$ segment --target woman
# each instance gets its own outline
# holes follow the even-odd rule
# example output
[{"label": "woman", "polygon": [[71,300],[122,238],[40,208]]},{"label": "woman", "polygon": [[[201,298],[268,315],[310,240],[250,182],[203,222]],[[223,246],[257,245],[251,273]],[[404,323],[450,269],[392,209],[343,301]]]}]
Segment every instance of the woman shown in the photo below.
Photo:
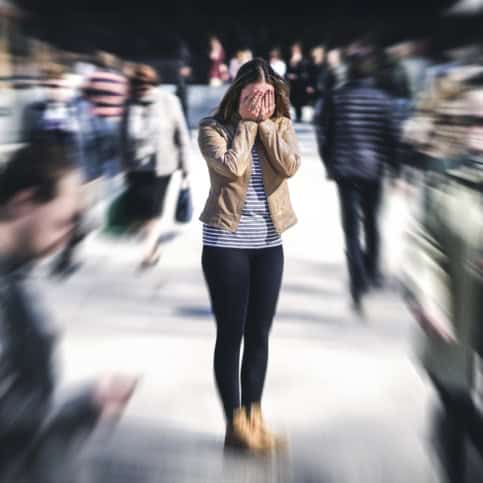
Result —
[{"label": "woman", "polygon": [[316,46],[311,51],[311,60],[307,68],[307,85],[306,89],[307,99],[310,105],[315,106],[315,105],[323,95],[328,79],[328,71],[325,59],[325,49],[321,46]]},{"label": "woman", "polygon": [[159,231],[161,218],[166,194],[172,175],[177,169],[181,169],[184,177],[188,176],[188,158],[190,147],[190,138],[180,103],[177,97],[156,87],[159,83],[155,70],[146,65],[139,65],[135,69],[131,87],[131,97],[126,106],[122,129],[123,160],[127,175],[127,188],[126,204],[128,218],[141,223],[146,237],[146,250],[140,268],[147,268],[156,264],[160,257]]},{"label": "woman", "polygon": [[287,69],[286,63],[283,61],[281,49],[277,47],[270,51],[269,56],[269,60],[271,68],[281,77],[285,77]]},{"label": "woman", "polygon": [[226,56],[224,48],[219,38],[215,36],[210,37],[209,56],[210,63],[209,74],[209,85],[216,87],[221,86],[227,80],[229,75],[227,66],[225,62]]},{"label": "woman", "polygon": [[[267,430],[262,420],[260,407],[268,360],[268,338],[280,291],[283,268],[283,254],[281,233],[297,222],[290,202],[287,181],[298,169],[300,161],[296,139],[289,113],[289,92],[285,81],[273,71],[264,59],[254,59],[241,67],[236,78],[224,97],[215,115],[200,121],[199,146],[208,166],[211,182],[210,194],[200,220],[204,223],[202,264],[217,325],[217,336],[214,359],[215,378],[224,409],[227,425],[225,445],[257,451],[270,451],[282,445],[282,441]],[[244,343],[240,390],[239,358],[242,339]]]}]

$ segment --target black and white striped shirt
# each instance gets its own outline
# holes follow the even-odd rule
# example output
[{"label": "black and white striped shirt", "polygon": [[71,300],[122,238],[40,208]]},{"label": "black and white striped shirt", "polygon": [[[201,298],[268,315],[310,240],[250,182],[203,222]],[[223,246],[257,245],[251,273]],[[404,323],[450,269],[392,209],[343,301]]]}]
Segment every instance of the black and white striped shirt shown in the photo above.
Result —
[{"label": "black and white striped shirt", "polygon": [[206,246],[247,249],[259,249],[279,246],[283,243],[281,237],[276,230],[273,224],[264,187],[262,168],[258,154],[253,146],[252,153],[252,170],[244,205],[241,216],[240,222],[236,232],[230,232],[217,227],[204,225],[203,230],[203,244]]}]

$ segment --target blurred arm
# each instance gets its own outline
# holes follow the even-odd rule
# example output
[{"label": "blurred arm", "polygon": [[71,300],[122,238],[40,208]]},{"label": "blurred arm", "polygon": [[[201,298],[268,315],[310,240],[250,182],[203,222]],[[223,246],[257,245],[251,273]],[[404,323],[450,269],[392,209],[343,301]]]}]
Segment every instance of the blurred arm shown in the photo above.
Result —
[{"label": "blurred arm", "polygon": [[411,236],[412,243],[407,261],[405,275],[408,305],[423,329],[434,333],[451,335],[453,331],[452,325],[449,319],[451,294],[450,289],[449,260],[450,256],[448,234],[445,228],[445,223],[441,216],[443,193],[435,191],[431,194],[435,199],[431,209],[424,215],[424,219]]}]

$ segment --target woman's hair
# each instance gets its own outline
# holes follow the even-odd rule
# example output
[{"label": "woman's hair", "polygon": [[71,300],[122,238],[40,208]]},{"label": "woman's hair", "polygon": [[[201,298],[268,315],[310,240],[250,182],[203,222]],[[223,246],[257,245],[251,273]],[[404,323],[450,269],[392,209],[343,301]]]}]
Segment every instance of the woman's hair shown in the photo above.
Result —
[{"label": "woman's hair", "polygon": [[144,64],[139,64],[134,67],[132,75],[131,80],[134,84],[140,84],[159,85],[159,77],[157,71],[152,67],[148,65]]},{"label": "woman's hair", "polygon": [[242,66],[239,70],[236,77],[223,98],[214,116],[220,122],[225,123],[236,120],[238,117],[240,98],[242,90],[249,84],[263,81],[273,86],[275,94],[275,108],[274,117],[290,117],[289,87],[285,80],[274,71],[270,66],[268,62],[261,58],[255,58]]}]

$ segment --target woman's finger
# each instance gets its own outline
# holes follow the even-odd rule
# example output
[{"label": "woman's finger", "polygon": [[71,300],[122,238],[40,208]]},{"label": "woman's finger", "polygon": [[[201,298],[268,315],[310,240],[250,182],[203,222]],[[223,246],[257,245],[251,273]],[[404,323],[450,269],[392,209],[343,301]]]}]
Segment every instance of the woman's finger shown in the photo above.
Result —
[{"label": "woman's finger", "polygon": [[268,109],[268,93],[265,93],[263,99],[263,107],[264,115],[265,115]]},{"label": "woman's finger", "polygon": [[263,104],[263,95],[260,93],[259,93],[255,101],[256,103],[256,107],[261,108],[262,108]]},{"label": "woman's finger", "polygon": [[259,92],[255,92],[252,97],[252,103],[257,103],[260,96],[260,93]]}]

